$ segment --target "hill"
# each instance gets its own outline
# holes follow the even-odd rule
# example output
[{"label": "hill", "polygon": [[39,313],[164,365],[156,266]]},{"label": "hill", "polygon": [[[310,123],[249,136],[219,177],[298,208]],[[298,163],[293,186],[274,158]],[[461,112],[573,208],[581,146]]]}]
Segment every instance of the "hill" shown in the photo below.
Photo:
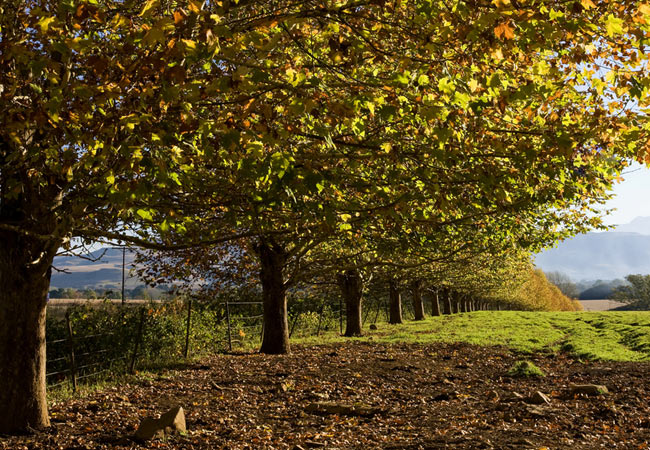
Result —
[{"label": "hill", "polygon": [[[122,274],[122,251],[118,249],[106,248],[90,253],[86,259],[74,256],[60,256],[55,258],[54,265],[57,270],[53,271],[51,281],[51,288],[72,288],[76,289],[95,288],[117,288],[121,286]],[[125,288],[131,289],[143,283],[132,273],[134,256],[131,252],[127,251],[125,256]]]},{"label": "hill", "polygon": [[650,274],[650,236],[637,233],[619,232],[603,232],[580,235],[560,243],[555,247],[545,251],[535,256],[535,265],[546,272],[555,271],[563,272],[574,280],[610,280],[624,277],[629,274]]}]

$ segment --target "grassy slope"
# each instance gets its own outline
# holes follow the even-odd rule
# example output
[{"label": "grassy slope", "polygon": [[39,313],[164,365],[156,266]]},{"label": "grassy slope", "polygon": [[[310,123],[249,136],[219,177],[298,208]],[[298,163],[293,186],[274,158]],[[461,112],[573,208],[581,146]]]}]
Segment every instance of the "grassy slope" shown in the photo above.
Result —
[{"label": "grassy slope", "polygon": [[[622,361],[650,361],[650,312],[516,312],[480,312],[429,318],[422,322],[408,322],[397,326],[379,322],[377,331],[366,330],[366,336],[357,339],[394,343],[405,342],[413,343],[463,342],[481,345],[505,345],[515,350],[528,353],[542,351],[567,351],[580,358]],[[341,342],[348,340],[330,332],[323,336],[297,339],[296,343],[307,345]]]}]

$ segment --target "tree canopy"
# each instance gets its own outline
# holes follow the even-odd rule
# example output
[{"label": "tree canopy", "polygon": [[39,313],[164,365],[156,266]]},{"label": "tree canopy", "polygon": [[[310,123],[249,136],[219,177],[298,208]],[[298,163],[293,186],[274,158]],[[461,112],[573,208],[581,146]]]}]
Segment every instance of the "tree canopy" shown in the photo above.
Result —
[{"label": "tree canopy", "polygon": [[[646,70],[649,6],[635,1],[412,1],[229,1],[7,0],[0,6],[0,237],[5,244],[0,253],[0,377],[17,385],[0,393],[0,432],[47,424],[44,390],[44,310],[52,258],[72,237],[118,239],[156,248],[178,249],[250,238],[262,263],[263,278],[278,296],[285,288],[284,262],[334,238],[399,245],[411,256],[427,258],[441,242],[453,249],[537,248],[600,223],[592,214],[630,157],[648,161],[646,114],[650,83]],[[15,348],[35,357],[15,362]]]}]

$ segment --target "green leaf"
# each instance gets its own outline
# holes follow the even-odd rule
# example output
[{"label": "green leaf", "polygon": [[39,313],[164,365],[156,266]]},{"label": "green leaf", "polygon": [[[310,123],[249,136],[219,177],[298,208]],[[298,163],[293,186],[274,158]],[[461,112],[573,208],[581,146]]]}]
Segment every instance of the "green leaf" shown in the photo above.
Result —
[{"label": "green leaf", "polygon": [[153,220],[153,217],[150,211],[148,210],[140,209],[136,211],[136,214],[142,218],[149,221]]},{"label": "green leaf", "polygon": [[443,92],[443,93],[450,94],[454,92],[455,90],[455,86],[453,82],[450,78],[446,77],[442,78],[438,81],[438,86],[439,90]]}]

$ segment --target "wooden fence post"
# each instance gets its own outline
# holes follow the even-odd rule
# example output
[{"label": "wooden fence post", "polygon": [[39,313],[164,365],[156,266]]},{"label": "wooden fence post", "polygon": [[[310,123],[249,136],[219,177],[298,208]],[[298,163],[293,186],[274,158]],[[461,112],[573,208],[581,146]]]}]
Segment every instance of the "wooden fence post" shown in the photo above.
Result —
[{"label": "wooden fence post", "polygon": [[320,309],[319,316],[318,324],[317,329],[316,335],[319,336],[320,336],[320,332],[322,323],[323,314],[325,306],[325,302],[323,302]]},{"label": "wooden fence post", "polygon": [[301,315],[301,312],[298,312],[293,319],[293,321],[290,330],[289,337],[291,338],[292,336],[297,323]]},{"label": "wooden fence post", "polygon": [[189,355],[190,339],[191,323],[192,303],[192,299],[190,298],[188,302],[187,322],[186,329],[186,335],[184,353],[184,358],[187,359]]},{"label": "wooden fence post", "polygon": [[131,361],[129,371],[132,375],[135,371],[135,365],[137,357],[139,346],[142,339],[144,323],[145,319],[145,313],[146,307],[142,307],[140,311],[140,320],[138,324],[138,328]]},{"label": "wooden fence post", "polygon": [[76,365],[75,361],[74,340],[73,335],[72,324],[70,320],[69,310],[67,310],[65,316],[66,323],[68,335],[69,349],[69,354],[70,372],[72,384],[73,392],[77,391]]},{"label": "wooden fence post", "polygon": [[339,296],[339,322],[340,334],[343,334],[343,303],[342,298],[343,297]]},{"label": "wooden fence post", "polygon": [[227,301],[225,302],[226,308],[227,324],[228,338],[229,352],[232,352],[232,337],[231,324],[231,320],[229,306],[229,302]]}]

